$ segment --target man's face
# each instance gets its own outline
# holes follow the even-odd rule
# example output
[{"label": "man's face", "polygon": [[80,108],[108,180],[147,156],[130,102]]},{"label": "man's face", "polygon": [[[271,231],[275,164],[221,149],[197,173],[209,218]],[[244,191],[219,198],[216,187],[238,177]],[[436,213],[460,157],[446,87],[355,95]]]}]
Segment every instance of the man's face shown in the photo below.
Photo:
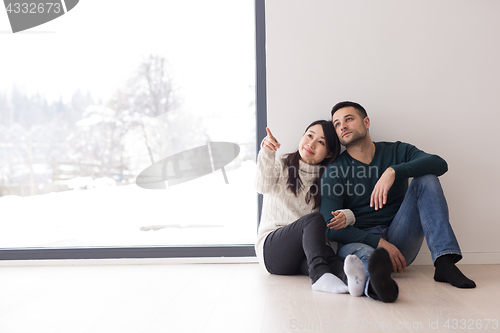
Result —
[{"label": "man's face", "polygon": [[332,119],[335,130],[340,141],[343,145],[347,147],[347,146],[365,138],[368,132],[369,123],[369,119],[367,117],[363,118],[361,117],[359,112],[353,107],[346,107],[336,111],[333,115]]}]

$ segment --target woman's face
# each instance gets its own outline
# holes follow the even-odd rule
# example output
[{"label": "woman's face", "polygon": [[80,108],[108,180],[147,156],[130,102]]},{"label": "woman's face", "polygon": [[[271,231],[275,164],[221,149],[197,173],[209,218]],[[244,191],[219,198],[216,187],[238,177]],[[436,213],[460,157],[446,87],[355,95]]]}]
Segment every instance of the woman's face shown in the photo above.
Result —
[{"label": "woman's face", "polygon": [[330,155],[332,155],[328,153],[325,137],[324,136],[322,125],[318,124],[309,128],[303,135],[299,143],[299,153],[302,161],[309,164],[314,165],[321,163],[324,159]]}]

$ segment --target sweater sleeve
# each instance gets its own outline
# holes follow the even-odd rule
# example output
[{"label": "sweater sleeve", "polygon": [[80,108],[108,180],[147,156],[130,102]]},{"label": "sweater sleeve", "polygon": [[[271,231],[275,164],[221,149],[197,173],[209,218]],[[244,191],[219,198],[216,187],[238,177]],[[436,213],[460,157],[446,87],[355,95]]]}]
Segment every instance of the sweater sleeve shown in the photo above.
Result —
[{"label": "sweater sleeve", "polygon": [[258,193],[263,194],[270,193],[278,182],[282,169],[282,165],[279,160],[276,160],[276,152],[261,148],[258,155],[257,162],[257,167],[255,181],[255,187]]},{"label": "sweater sleeve", "polygon": [[327,225],[332,217],[331,212],[343,209],[344,207],[344,202],[343,195],[340,195],[334,190],[338,187],[343,188],[342,180],[337,177],[331,176],[329,171],[332,167],[331,165],[323,174],[321,178],[321,198],[320,211]]},{"label": "sweater sleeve", "polygon": [[355,216],[353,212],[349,209],[341,209],[337,211],[339,212],[343,212],[346,217],[346,227],[354,224],[355,222]]},{"label": "sweater sleeve", "polygon": [[433,174],[437,176],[440,176],[447,172],[448,168],[446,161],[437,155],[428,154],[412,145],[404,143],[398,142],[397,152],[402,158],[402,163],[391,166],[396,171],[396,178],[402,178],[417,177],[429,174]]},{"label": "sweater sleeve", "polygon": [[342,229],[336,230],[327,228],[326,235],[327,239],[335,241],[342,244],[355,243],[363,243],[369,245],[374,248],[377,248],[379,242],[382,237],[363,230],[357,228],[353,226],[349,226]]}]

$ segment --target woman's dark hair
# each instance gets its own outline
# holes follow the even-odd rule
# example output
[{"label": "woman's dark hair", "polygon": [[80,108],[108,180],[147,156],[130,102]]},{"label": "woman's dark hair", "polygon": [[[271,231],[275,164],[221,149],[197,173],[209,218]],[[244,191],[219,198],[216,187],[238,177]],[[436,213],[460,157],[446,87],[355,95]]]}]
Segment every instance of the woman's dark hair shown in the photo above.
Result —
[{"label": "woman's dark hair", "polygon": [[[314,181],[313,184],[306,195],[306,203],[310,202],[311,198],[313,198],[315,203],[314,208],[320,207],[321,193],[320,187],[321,177],[326,167],[336,159],[340,153],[340,143],[331,121],[323,120],[317,120],[309,125],[304,132],[305,134],[309,128],[316,125],[321,125],[323,130],[327,151],[327,157],[329,153],[331,156],[326,158],[319,164],[320,168],[318,176]],[[302,189],[302,182],[299,174],[300,164],[299,166],[300,156],[298,149],[297,151],[284,155],[283,158],[284,168],[288,169],[287,189],[288,187],[296,197]]]}]

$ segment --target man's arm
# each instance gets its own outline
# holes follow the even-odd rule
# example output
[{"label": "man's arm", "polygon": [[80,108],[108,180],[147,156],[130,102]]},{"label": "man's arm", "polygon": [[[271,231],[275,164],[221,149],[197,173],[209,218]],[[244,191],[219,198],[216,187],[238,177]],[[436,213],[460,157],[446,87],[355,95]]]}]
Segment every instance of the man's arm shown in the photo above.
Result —
[{"label": "man's arm", "polygon": [[401,163],[388,167],[381,176],[373,189],[370,200],[370,207],[374,207],[376,210],[380,209],[386,204],[388,191],[392,186],[396,178],[402,178],[417,177],[429,174],[440,176],[445,173],[448,169],[446,161],[437,155],[433,155],[426,153],[412,145],[405,143],[397,142],[397,150],[396,154]]},{"label": "man's arm", "polygon": [[336,241],[341,244],[356,243],[363,243],[369,245],[374,248],[377,248],[381,238],[380,236],[365,231],[360,229],[353,226],[349,226],[342,229],[336,230],[327,228],[326,233],[326,237],[331,240]]},{"label": "man's arm", "polygon": [[429,174],[440,176],[447,172],[448,168],[446,161],[439,156],[426,153],[412,145],[405,143],[398,142],[398,155],[402,156],[403,160],[401,164],[390,166],[396,171],[395,178],[402,178],[417,177]]}]

